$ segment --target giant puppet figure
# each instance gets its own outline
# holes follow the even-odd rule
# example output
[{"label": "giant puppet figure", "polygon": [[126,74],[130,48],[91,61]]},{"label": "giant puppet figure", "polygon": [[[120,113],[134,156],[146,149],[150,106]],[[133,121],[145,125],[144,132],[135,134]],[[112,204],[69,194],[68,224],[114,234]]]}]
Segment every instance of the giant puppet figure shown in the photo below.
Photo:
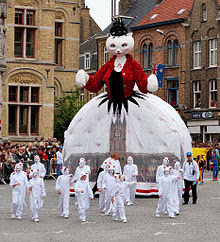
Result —
[{"label": "giant puppet figure", "polygon": [[[84,88],[93,93],[97,93],[105,86],[107,91],[95,97],[86,104],[77,114],[73,119],[65,133],[64,150],[64,161],[70,160],[71,158],[94,154],[106,154],[106,158],[110,151],[111,130],[115,123],[119,121],[125,127],[124,150],[127,155],[132,154],[142,154],[147,155],[162,154],[173,154],[176,158],[181,159],[181,156],[191,149],[191,138],[187,128],[179,115],[171,105],[151,93],[158,90],[158,82],[157,77],[153,74],[147,76],[139,63],[135,61],[130,53],[134,46],[134,40],[131,33],[125,28],[121,18],[116,18],[110,31],[110,35],[106,42],[107,51],[113,55],[93,76],[88,75],[84,70],[79,70],[76,76],[76,85]],[[101,164],[103,160],[99,162]]]}]

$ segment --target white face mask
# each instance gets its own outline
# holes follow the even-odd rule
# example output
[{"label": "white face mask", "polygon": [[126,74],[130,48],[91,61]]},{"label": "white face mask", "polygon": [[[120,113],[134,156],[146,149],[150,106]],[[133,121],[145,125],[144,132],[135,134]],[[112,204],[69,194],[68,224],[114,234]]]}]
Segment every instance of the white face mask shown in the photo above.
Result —
[{"label": "white face mask", "polygon": [[69,169],[67,167],[64,172],[65,175],[69,175]]},{"label": "white face mask", "polygon": [[109,174],[114,175],[114,170],[109,170]]},{"label": "white face mask", "polygon": [[17,173],[20,173],[21,171],[21,167],[17,167],[16,170]]},{"label": "white face mask", "polygon": [[133,164],[133,159],[132,158],[128,158],[127,162],[129,165]]},{"label": "white face mask", "polygon": [[79,162],[79,167],[82,168],[84,168],[82,167],[86,164],[82,161]]}]

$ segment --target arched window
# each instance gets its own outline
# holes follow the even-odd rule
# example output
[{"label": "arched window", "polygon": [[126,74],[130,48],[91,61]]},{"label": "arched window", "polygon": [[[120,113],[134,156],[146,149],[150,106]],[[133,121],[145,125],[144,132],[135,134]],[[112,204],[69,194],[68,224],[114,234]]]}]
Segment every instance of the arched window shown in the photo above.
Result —
[{"label": "arched window", "polygon": [[173,64],[174,66],[178,66],[179,64],[179,44],[178,40],[175,40],[173,44]]},{"label": "arched window", "polygon": [[202,21],[207,21],[207,11],[206,4],[202,4]]},{"label": "arched window", "polygon": [[150,43],[148,49],[149,49],[148,56],[148,68],[151,68],[151,66],[153,59],[153,45],[154,44]]},{"label": "arched window", "polygon": [[168,66],[172,66],[173,62],[173,49],[172,42],[173,41],[169,40],[167,46],[167,64]]},{"label": "arched window", "polygon": [[148,49],[146,44],[144,44],[143,47],[143,52],[142,50],[143,56],[143,67],[144,69],[148,68]]}]

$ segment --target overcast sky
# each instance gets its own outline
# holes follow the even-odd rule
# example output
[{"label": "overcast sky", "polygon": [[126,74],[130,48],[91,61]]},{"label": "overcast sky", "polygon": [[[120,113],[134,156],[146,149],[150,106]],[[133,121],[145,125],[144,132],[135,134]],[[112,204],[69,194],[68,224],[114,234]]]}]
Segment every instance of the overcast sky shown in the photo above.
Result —
[{"label": "overcast sky", "polygon": [[[95,20],[102,30],[110,24],[111,20],[111,0],[85,0],[86,6],[88,6],[90,9],[90,13],[93,19]],[[119,2],[119,0],[116,1]]]}]

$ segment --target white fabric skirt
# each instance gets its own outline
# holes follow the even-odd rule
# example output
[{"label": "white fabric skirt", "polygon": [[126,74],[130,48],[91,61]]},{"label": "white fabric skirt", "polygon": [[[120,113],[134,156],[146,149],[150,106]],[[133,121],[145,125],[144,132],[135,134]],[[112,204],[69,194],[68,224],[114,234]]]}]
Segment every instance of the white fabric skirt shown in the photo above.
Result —
[{"label": "white fabric skirt", "polygon": [[[122,106],[121,116],[121,120],[126,122],[126,152],[131,153],[154,154],[171,153],[180,159],[189,151],[192,151],[191,138],[189,131],[179,115],[173,107],[159,97],[152,94],[143,94],[144,99],[135,98],[139,105],[139,106],[129,101],[128,104],[128,114]],[[64,160],[66,160],[72,155],[77,154],[100,153],[110,153],[110,136],[111,124],[115,122],[117,116],[113,114],[113,107],[108,114],[107,102],[99,106],[99,103],[103,100],[98,97],[103,96],[103,93],[86,103],[72,120],[64,135]]]}]

